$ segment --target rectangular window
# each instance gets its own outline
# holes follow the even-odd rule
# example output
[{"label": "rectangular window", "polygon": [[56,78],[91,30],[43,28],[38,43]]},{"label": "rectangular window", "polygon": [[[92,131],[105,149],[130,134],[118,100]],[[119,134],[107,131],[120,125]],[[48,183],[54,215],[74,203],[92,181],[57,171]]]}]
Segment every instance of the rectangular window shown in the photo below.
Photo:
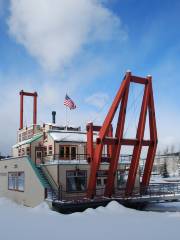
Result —
[{"label": "rectangular window", "polygon": [[77,159],[77,146],[68,146],[60,145],[59,148],[59,155],[60,159],[74,160]]},{"label": "rectangular window", "polygon": [[64,156],[64,146],[60,146],[60,148],[59,152],[60,158],[62,158],[63,160]]},{"label": "rectangular window", "polygon": [[82,192],[86,191],[87,185],[87,171],[83,170],[84,171],[80,170],[76,170],[78,171],[67,171],[66,174],[66,180],[67,188],[67,192]]},{"label": "rectangular window", "polygon": [[108,171],[106,170],[99,170],[97,173],[97,177],[107,177],[108,173]]},{"label": "rectangular window", "polygon": [[30,155],[30,148],[28,146],[26,149],[26,154],[29,155]]},{"label": "rectangular window", "polygon": [[18,152],[18,156],[21,156],[21,149],[19,147]]},{"label": "rectangular window", "polygon": [[44,147],[44,156],[47,156],[47,147]]},{"label": "rectangular window", "polygon": [[13,190],[16,189],[17,184],[16,183],[16,173],[8,173],[8,188],[9,190]]},{"label": "rectangular window", "polygon": [[17,182],[18,180],[17,186],[17,190],[22,191],[24,191],[24,172],[18,172],[18,178]]},{"label": "rectangular window", "polygon": [[8,190],[23,191],[24,191],[24,182],[25,178],[24,176],[24,172],[11,172],[9,173],[8,174]]},{"label": "rectangular window", "polygon": [[19,134],[19,142],[21,142],[21,134]]},{"label": "rectangular window", "polygon": [[72,146],[71,149],[71,157],[72,161],[74,159],[76,159],[76,147]]},{"label": "rectangular window", "polygon": [[70,149],[71,148],[67,147],[65,149],[65,155],[67,159],[70,159]]},{"label": "rectangular window", "polygon": [[120,188],[124,188],[126,185],[127,180],[128,176],[128,172],[130,171],[126,170],[118,170],[117,173],[117,186],[120,190]]},{"label": "rectangular window", "polygon": [[51,155],[52,155],[52,145],[49,145],[48,150],[48,154]]},{"label": "rectangular window", "polygon": [[105,184],[106,186],[108,171],[106,170],[99,170],[97,173],[97,178],[96,185],[99,190],[100,185],[102,187],[104,187]]},{"label": "rectangular window", "polygon": [[96,185],[99,186],[103,185],[101,183],[101,179],[97,179],[96,181]]},{"label": "rectangular window", "polygon": [[21,150],[22,155],[26,154],[25,153],[25,151],[23,147]]}]

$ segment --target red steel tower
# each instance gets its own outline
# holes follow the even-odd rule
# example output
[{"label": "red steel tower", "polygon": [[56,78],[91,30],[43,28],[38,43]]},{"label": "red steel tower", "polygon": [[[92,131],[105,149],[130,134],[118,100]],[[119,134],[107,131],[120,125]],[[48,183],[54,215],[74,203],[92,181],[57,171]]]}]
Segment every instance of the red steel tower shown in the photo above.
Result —
[{"label": "red steel tower", "polygon": [[[144,146],[148,146],[148,151],[142,180],[141,184],[143,188],[149,185],[150,177],[157,146],[157,133],[155,113],[153,93],[152,84],[152,77],[148,76],[145,78],[134,76],[129,72],[127,72],[118,91],[106,117],[102,125],[103,126],[94,126],[92,122],[87,125],[87,152],[89,156],[89,160],[91,167],[87,193],[88,198],[92,198],[95,196],[96,186],[96,180],[97,172],[99,169],[102,157],[102,152],[104,145],[107,145],[108,152],[110,159],[107,182],[105,188],[104,195],[108,197],[112,196],[114,188],[114,181],[120,155],[121,149],[123,145],[133,146],[133,151],[131,163],[129,171],[127,183],[125,193],[127,196],[131,195],[133,191],[142,148]],[[144,84],[144,91],[141,108],[137,130],[136,137],[135,139],[127,139],[123,138],[124,129],[129,92],[130,85],[131,83]],[[144,135],[146,120],[147,110],[149,114],[149,121],[150,139],[145,141]],[[116,128],[115,132],[115,136],[113,136],[112,129],[112,122],[119,106],[120,104],[120,109],[118,115],[118,119]],[[99,132],[94,147],[93,138],[93,131]]]}]

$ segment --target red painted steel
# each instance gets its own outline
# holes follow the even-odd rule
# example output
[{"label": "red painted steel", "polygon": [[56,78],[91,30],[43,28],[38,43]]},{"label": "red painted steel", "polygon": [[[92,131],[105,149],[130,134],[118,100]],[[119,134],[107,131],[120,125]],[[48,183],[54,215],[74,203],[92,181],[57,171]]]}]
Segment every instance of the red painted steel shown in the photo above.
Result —
[{"label": "red painted steel", "polygon": [[93,124],[92,122],[88,124],[87,127],[87,150],[88,162],[91,162],[93,157]]},{"label": "red painted steel", "polygon": [[[141,151],[143,146],[148,146],[149,148],[143,176],[142,185],[146,187],[149,183],[150,176],[155,155],[156,151],[157,143],[157,134],[155,114],[154,105],[153,93],[152,88],[152,81],[151,77],[144,78],[132,76],[130,72],[127,72],[113,102],[107,115],[102,126],[103,127],[95,126],[91,125],[91,131],[87,130],[88,142],[87,144],[88,148],[88,152],[91,157],[91,164],[90,175],[88,184],[87,195],[89,198],[93,198],[96,193],[96,180],[97,172],[100,166],[102,156],[102,152],[105,145],[107,145],[107,152],[110,157],[110,161],[108,173],[107,183],[105,187],[105,196],[111,197],[113,193],[114,187],[114,181],[116,173],[121,149],[122,145],[134,146],[134,147],[126,188],[126,195],[130,195],[133,191],[137,173]],[[131,82],[145,85],[144,94],[141,109],[138,126],[136,137],[136,139],[123,139],[124,128],[126,113],[129,91],[129,87]],[[110,134],[110,127],[112,126],[112,122],[119,105],[120,105],[119,113],[115,135],[114,138],[112,132]],[[146,120],[147,110],[149,111],[149,120],[150,136],[150,140],[144,140],[144,133]],[[92,137],[95,130],[100,132],[99,133],[95,141],[95,145],[92,149],[93,142]]]},{"label": "red painted steel", "polygon": [[[106,196],[110,197],[112,194],[113,193],[114,181],[117,168],[119,157],[122,144],[122,143],[120,140],[114,150],[109,169],[108,174],[107,182],[105,190],[105,196]],[[117,124],[116,135],[115,135],[118,140],[122,139],[123,135],[124,126],[125,122],[126,110],[128,98],[130,81],[130,77],[131,77],[130,73],[128,73],[127,80],[126,79],[127,83],[126,87],[122,100],[119,115]]]},{"label": "red painted steel", "polygon": [[147,108],[149,97],[149,84],[146,84],[144,93],[143,100],[141,108],[141,111],[139,119],[138,127],[137,131],[136,138],[138,141],[137,145],[134,146],[134,148],[131,163],[128,178],[126,188],[126,195],[130,195],[132,192],[134,187],[137,171],[139,165],[139,161],[142,147],[142,141],[144,136],[145,124],[146,120]]},{"label": "red painted steel", "polygon": [[24,106],[23,95],[23,91],[24,90],[20,91],[20,129],[23,129],[23,115],[24,108],[23,104]]},{"label": "red painted steel", "polygon": [[154,100],[153,96],[152,81],[150,77],[150,93],[151,91],[149,102],[149,109],[148,107],[149,113],[149,120],[150,134],[151,144],[148,150],[147,159],[145,164],[145,168],[142,180],[142,186],[144,187],[148,186],[150,179],[151,172],[152,170],[153,163],[156,152],[157,144],[157,131],[155,113]]},{"label": "red painted steel", "polygon": [[36,125],[37,123],[37,92],[34,92],[34,96],[32,97],[34,97],[33,106],[33,124]]},{"label": "red painted steel", "polygon": [[[113,150],[113,145],[107,145],[107,154],[109,158],[112,158]],[[109,129],[108,136],[108,137],[112,138],[113,136],[113,129],[112,124]]]},{"label": "red painted steel", "polygon": [[99,138],[102,140],[98,143],[96,143],[96,146],[94,150],[93,159],[91,163],[90,175],[88,184],[87,195],[89,198],[93,198],[95,194],[96,186],[96,178],[97,172],[99,168],[101,160],[102,153],[103,147],[103,142],[102,142],[106,136],[113,119],[119,104],[126,88],[128,84],[129,78],[130,73],[127,73],[120,87],[119,91],[118,91],[110,109],[99,132]]},{"label": "red painted steel", "polygon": [[33,125],[36,125],[37,123],[37,95],[38,97],[37,92],[32,93],[28,92],[24,92],[22,89],[20,92],[20,129],[23,129],[23,123],[24,107],[24,96],[28,96],[33,97]]}]

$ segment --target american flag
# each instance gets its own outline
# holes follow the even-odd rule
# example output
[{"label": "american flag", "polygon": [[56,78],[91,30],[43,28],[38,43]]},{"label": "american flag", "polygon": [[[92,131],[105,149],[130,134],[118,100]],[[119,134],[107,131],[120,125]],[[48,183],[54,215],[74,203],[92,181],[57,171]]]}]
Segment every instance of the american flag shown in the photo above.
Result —
[{"label": "american flag", "polygon": [[66,94],[64,101],[64,105],[70,108],[70,110],[77,108],[76,107],[76,106],[72,99]]}]

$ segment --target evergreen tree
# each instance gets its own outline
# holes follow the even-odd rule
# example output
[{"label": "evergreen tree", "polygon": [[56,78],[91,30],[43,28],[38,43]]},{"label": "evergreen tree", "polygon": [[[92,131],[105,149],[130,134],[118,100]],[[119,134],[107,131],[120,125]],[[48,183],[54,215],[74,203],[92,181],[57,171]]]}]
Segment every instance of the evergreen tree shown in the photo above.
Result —
[{"label": "evergreen tree", "polygon": [[164,162],[162,175],[164,179],[165,178],[168,178],[169,176],[169,174],[167,168],[167,161],[165,160]]}]

